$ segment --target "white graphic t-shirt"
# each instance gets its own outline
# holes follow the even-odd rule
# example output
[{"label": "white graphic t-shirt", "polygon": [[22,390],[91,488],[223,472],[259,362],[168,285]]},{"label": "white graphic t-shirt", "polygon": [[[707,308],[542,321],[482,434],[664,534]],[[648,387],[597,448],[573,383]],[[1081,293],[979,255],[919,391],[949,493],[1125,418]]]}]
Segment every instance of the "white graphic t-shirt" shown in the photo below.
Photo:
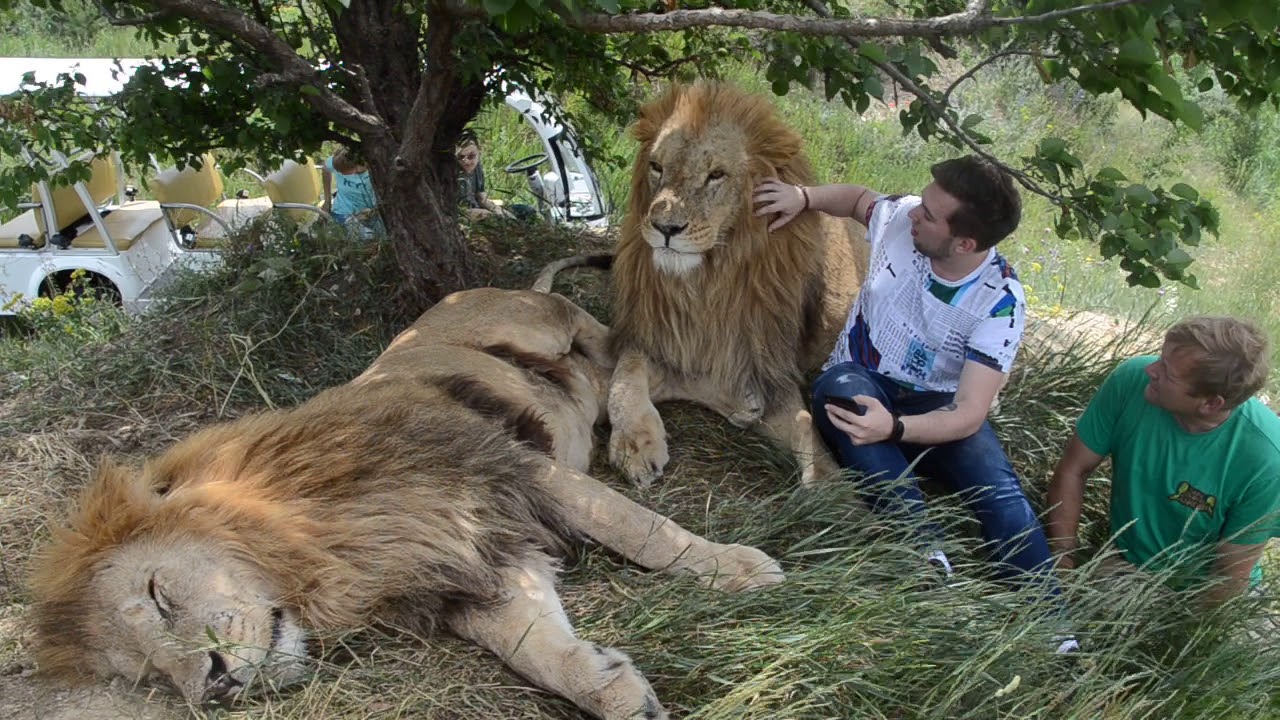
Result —
[{"label": "white graphic t-shirt", "polygon": [[849,360],[919,390],[955,392],[964,362],[972,360],[1007,373],[1011,369],[1025,324],[1025,296],[1012,267],[992,247],[985,262],[971,274],[958,281],[941,280],[932,273],[929,259],[915,250],[908,213],[922,202],[918,196],[880,197],[869,211],[867,239],[872,245],[868,276],[834,349],[823,368]]}]

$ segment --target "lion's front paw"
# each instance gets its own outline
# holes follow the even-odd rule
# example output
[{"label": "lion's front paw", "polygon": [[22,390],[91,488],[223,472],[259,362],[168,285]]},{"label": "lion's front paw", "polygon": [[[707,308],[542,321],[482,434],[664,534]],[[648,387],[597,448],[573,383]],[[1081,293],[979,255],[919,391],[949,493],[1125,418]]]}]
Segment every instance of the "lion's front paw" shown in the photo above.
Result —
[{"label": "lion's front paw", "polygon": [[726,417],[730,423],[738,427],[746,428],[756,425],[763,418],[765,407],[758,394],[752,391],[748,391],[739,409]]},{"label": "lion's front paw", "polygon": [[639,423],[629,427],[615,426],[609,441],[609,457],[611,464],[640,486],[647,487],[662,476],[665,466],[670,459],[662,421],[656,410],[641,419]]},{"label": "lion's front paw", "polygon": [[713,588],[730,592],[736,592],[754,590],[782,582],[784,578],[784,574],[779,564],[766,553],[753,547],[736,544],[729,545],[717,545],[717,552],[712,558],[708,558],[709,569],[699,578],[706,584]]}]

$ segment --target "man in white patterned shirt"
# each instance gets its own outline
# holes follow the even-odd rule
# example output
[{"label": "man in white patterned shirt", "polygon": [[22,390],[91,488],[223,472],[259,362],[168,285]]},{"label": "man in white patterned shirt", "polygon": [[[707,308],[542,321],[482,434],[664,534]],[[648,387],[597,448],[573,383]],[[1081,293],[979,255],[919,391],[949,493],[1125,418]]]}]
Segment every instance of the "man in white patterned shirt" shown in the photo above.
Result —
[{"label": "man in white patterned shirt", "polygon": [[842,467],[856,471],[863,495],[874,511],[917,518],[921,525],[920,552],[949,575],[951,566],[941,548],[941,529],[929,521],[915,472],[937,479],[959,493],[978,517],[1001,574],[1011,577],[1047,576],[1051,561],[1044,531],[986,417],[1016,355],[1025,320],[1025,297],[1014,271],[993,246],[1015,230],[1021,215],[1020,197],[1007,172],[982,158],[972,156],[940,162],[931,168],[933,180],[919,196],[885,196],[862,186],[843,184],[801,187],[769,179],[755,189],[756,215],[775,214],[769,230],[783,226],[801,212],[815,210],[856,219],[866,225],[872,254],[868,275],[838,341],[813,389],[813,417],[828,447]]}]

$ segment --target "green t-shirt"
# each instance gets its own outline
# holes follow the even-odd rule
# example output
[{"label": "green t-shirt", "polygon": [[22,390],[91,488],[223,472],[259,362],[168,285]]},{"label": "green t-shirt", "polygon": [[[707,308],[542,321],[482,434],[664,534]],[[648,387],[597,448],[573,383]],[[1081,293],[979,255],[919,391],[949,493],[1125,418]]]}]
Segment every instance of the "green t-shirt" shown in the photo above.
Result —
[{"label": "green t-shirt", "polygon": [[[1257,544],[1280,535],[1280,418],[1255,397],[1238,407],[1224,424],[1206,433],[1191,433],[1183,429],[1170,413],[1147,402],[1143,395],[1149,380],[1143,369],[1157,358],[1149,356],[1124,361],[1112,372],[1077,423],[1077,433],[1085,445],[1096,454],[1112,457],[1113,473],[1110,512],[1111,530],[1129,562],[1158,571],[1191,554],[1184,578],[1189,581],[1208,579],[1213,550],[1218,543]],[[1260,569],[1254,568],[1254,581],[1260,580]]]}]

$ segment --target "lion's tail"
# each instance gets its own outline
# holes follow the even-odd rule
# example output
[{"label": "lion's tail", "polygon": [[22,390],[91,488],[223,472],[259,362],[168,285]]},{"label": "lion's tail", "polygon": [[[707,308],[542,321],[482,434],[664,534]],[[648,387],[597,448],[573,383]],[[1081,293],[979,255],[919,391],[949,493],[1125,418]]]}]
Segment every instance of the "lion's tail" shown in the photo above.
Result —
[{"label": "lion's tail", "polygon": [[611,252],[604,254],[586,254],[567,257],[551,262],[540,271],[532,286],[533,291],[547,293],[551,292],[556,274],[563,270],[576,267],[591,267],[607,271],[611,268],[614,256]]}]

